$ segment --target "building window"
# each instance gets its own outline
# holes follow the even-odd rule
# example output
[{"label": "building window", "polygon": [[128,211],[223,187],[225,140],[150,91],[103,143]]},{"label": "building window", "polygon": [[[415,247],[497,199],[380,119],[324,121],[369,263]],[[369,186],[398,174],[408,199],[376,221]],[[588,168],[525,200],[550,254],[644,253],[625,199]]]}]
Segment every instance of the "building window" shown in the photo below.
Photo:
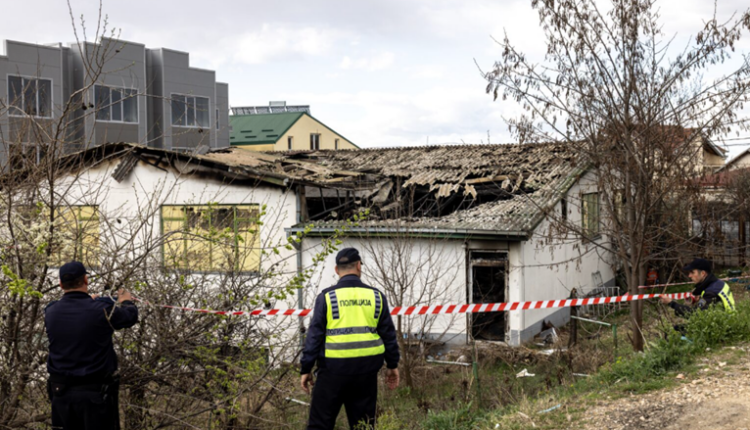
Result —
[{"label": "building window", "polygon": [[561,208],[561,220],[563,221],[567,221],[568,209],[567,204],[567,200],[568,199],[564,198],[560,200]]},{"label": "building window", "polygon": [[200,272],[259,272],[260,266],[259,205],[221,205],[173,206],[163,206],[161,211],[162,223],[162,232],[164,236],[163,259],[165,267],[169,268]]},{"label": "building window", "polygon": [[138,123],[138,107],[137,90],[132,88],[117,88],[100,85],[95,85],[94,91],[95,93],[96,119],[102,121],[130,123]]},{"label": "building window", "polygon": [[216,115],[216,119],[215,121],[216,125],[216,130],[219,130],[220,126],[219,117],[219,109],[216,109],[215,113]]},{"label": "building window", "polygon": [[293,148],[293,136],[289,136],[287,139],[287,148],[288,150],[292,150]]},{"label": "building window", "polygon": [[310,137],[310,149],[313,150],[319,150],[320,148],[320,134],[311,134]]},{"label": "building window", "polygon": [[57,224],[52,247],[53,264],[60,265],[70,261],[82,261],[86,266],[95,267],[99,265],[100,240],[100,218],[97,206],[73,206],[56,209]]},{"label": "building window", "polygon": [[600,231],[600,197],[599,193],[582,194],[582,228],[585,236],[589,238],[593,238],[599,235]]},{"label": "building window", "polygon": [[8,164],[11,168],[20,170],[33,167],[40,164],[47,154],[47,145],[36,143],[8,143]]},{"label": "building window", "polygon": [[334,143],[335,143],[335,147],[334,149],[338,150],[339,148],[339,139],[337,138]]},{"label": "building window", "polygon": [[9,115],[14,116],[22,116],[27,115],[44,118],[51,118],[52,114],[52,81],[48,79],[31,78],[27,78],[19,76],[8,76],[8,95]]},{"label": "building window", "polygon": [[195,127],[206,128],[210,127],[209,99],[205,97],[192,96],[172,94],[171,100],[172,120],[172,125],[186,127]]}]

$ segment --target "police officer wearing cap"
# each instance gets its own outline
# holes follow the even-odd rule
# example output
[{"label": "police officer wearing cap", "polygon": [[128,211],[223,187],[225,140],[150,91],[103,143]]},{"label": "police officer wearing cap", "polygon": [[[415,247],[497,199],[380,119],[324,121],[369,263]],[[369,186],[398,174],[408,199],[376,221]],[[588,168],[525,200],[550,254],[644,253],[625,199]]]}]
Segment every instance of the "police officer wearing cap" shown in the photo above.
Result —
[{"label": "police officer wearing cap", "polygon": [[341,277],[337,284],[322,291],[315,301],[313,317],[309,327],[301,360],[301,388],[309,394],[309,385],[313,383],[311,373],[317,360],[317,379],[313,388],[308,429],[333,429],[342,404],[345,408],[350,427],[371,428],[375,425],[375,416],[377,396],[377,376],[385,360],[386,366],[386,383],[391,390],[399,385],[398,363],[400,356],[395,330],[385,296],[377,290],[363,283],[360,278],[362,264],[359,252],[354,248],[345,248],[336,255],[336,273]]},{"label": "police officer wearing cap", "polygon": [[45,325],[49,341],[48,374],[48,392],[52,406],[52,428],[67,430],[103,430],[120,429],[118,400],[119,378],[116,373],[118,367],[116,354],[113,347],[112,336],[115,330],[132,327],[138,321],[138,310],[127,291],[120,290],[116,302],[110,298],[89,296],[87,271],[82,263],[73,261],[65,264],[59,269],[60,285],[64,293],[60,300],[51,302],[45,309]]},{"label": "police officer wearing cap", "polygon": [[[714,304],[721,305],[723,309],[729,312],[735,312],[735,302],[731,291],[729,287],[725,282],[718,279],[712,272],[712,265],[710,261],[696,257],[691,263],[684,267],[691,281],[695,283],[695,287],[692,292],[693,298],[698,301],[694,306],[690,306],[678,303],[672,299],[664,296],[660,297],[661,302],[670,306],[678,316],[687,317],[695,310],[704,310]],[[681,330],[680,325],[674,328]]]}]

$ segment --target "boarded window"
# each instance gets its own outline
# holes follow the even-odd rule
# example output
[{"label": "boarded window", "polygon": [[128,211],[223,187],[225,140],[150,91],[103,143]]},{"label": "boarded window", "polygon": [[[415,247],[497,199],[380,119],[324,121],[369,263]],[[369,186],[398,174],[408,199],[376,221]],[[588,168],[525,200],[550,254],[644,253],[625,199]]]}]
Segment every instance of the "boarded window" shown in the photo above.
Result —
[{"label": "boarded window", "polygon": [[600,197],[599,193],[589,193],[587,194],[583,194],[582,199],[582,227],[585,237],[595,237],[599,235],[600,231]]},{"label": "boarded window", "polygon": [[200,272],[259,272],[260,265],[259,205],[200,205],[198,206],[163,206],[161,211],[162,219],[162,232],[164,236],[163,257],[165,267]]},{"label": "boarded window", "polygon": [[71,261],[80,261],[88,267],[95,267],[99,265],[100,249],[100,218],[97,206],[73,206],[57,209],[55,219],[56,232],[53,237],[51,254],[53,258],[52,264],[58,266]]}]

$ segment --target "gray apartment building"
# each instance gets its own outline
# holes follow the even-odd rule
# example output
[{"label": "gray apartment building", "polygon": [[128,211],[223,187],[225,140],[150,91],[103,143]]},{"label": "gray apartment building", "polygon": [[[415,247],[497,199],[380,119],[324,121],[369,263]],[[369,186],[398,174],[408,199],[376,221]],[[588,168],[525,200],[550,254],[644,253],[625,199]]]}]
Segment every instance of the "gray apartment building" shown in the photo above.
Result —
[{"label": "gray apartment building", "polygon": [[181,150],[190,150],[199,146],[220,147],[229,145],[228,108],[228,85],[216,82],[214,71],[189,67],[189,53],[162,48],[147,50],[146,63],[152,94],[160,94],[161,97],[149,97],[149,109],[153,113],[149,118],[149,140],[157,147]]},{"label": "gray apartment building", "polygon": [[62,151],[69,152],[109,142],[132,142],[165,149],[191,151],[201,146],[213,148],[229,146],[229,121],[228,84],[216,82],[215,71],[190,67],[188,53],[161,48],[149,49],[142,44],[103,38],[100,43],[40,45],[4,40],[0,66],[0,161],[12,160],[20,154],[27,159],[41,156],[46,142],[58,141]]}]

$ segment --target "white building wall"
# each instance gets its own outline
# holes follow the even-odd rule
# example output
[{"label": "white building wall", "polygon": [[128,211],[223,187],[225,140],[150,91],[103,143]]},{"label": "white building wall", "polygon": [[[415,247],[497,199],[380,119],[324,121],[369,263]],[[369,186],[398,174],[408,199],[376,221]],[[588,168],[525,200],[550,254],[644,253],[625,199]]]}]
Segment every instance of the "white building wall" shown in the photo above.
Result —
[{"label": "white building wall", "polygon": [[[66,194],[66,203],[70,205],[99,205],[100,216],[107,221],[99,221],[102,247],[116,244],[135,253],[142,252],[141,246],[161,236],[161,206],[179,204],[197,205],[210,203],[223,204],[265,204],[267,213],[261,220],[263,224],[260,228],[261,245],[268,251],[268,255],[261,258],[261,273],[273,267],[284,276],[295,273],[295,253],[280,246],[278,256],[270,249],[286,242],[285,228],[296,223],[296,198],[294,193],[278,187],[263,185],[252,187],[225,184],[206,175],[196,176],[187,174],[181,175],[169,170],[165,171],[140,161],[133,171],[120,183],[111,176],[119,160],[114,160],[85,171],[77,177],[68,177],[57,189],[71,188]],[[160,264],[160,248],[149,259],[150,264]],[[116,257],[103,252],[105,258],[124,258],[123,254]]]},{"label": "white building wall", "polygon": [[[396,269],[395,277],[411,270],[423,280],[435,278],[434,271],[442,267],[451,267],[432,287],[436,293],[431,299],[419,296],[427,282],[414,282],[414,290],[403,299],[404,305],[468,304],[468,251],[498,251],[507,250],[509,263],[507,302],[565,299],[569,297],[572,289],[585,292],[595,289],[591,275],[598,271],[605,285],[614,285],[614,265],[612,255],[603,250],[604,237],[600,237],[591,242],[571,233],[565,236],[552,232],[553,222],[546,218],[536,229],[531,239],[525,242],[503,242],[417,239],[411,242],[409,252],[394,244],[400,239],[382,238],[365,239],[345,238],[339,248],[354,247],[359,249],[363,259],[363,282],[383,290],[376,274],[380,269],[379,264],[389,264],[400,249],[402,255],[409,255],[409,259]],[[546,320],[560,326],[568,320],[569,308],[557,309],[545,309],[508,312],[509,344],[516,345],[529,340],[541,331],[542,322]],[[453,316],[441,316],[427,322],[426,326],[411,324],[436,338],[455,343],[465,342],[467,338],[468,319],[465,315]],[[317,295],[324,289],[336,283],[335,264],[335,252],[317,266],[309,286],[302,294],[305,308],[311,308]],[[581,225],[581,194],[597,191],[594,173],[587,173],[567,194],[567,221],[574,225]],[[320,241],[310,237],[303,242],[303,267],[310,267],[319,248],[314,246]],[[439,256],[436,268],[423,262],[431,254]],[[557,215],[562,212],[562,204],[558,203],[554,210]],[[389,302],[399,302],[387,294]],[[411,317],[412,322],[426,317]]]},{"label": "white building wall", "polygon": [[[436,239],[344,238],[338,248],[354,247],[359,250],[363,261],[363,282],[384,292],[391,308],[397,304],[422,306],[427,305],[462,304],[467,303],[466,273],[466,251],[463,241]],[[466,315],[450,315],[401,317],[402,332],[426,336],[430,339],[448,343],[464,343],[466,339]],[[312,308],[318,294],[323,290],[337,283],[338,277],[335,272],[335,251],[316,267],[310,284],[303,292],[305,308]],[[318,238],[308,238],[303,241],[303,267],[312,267],[314,257],[320,250]],[[382,275],[382,270],[391,271],[391,285],[409,285],[401,290],[405,293],[399,298],[391,291],[386,291],[386,281]],[[308,316],[304,324],[310,324]],[[394,317],[394,321],[397,325],[400,321]],[[408,256],[403,260],[400,255]]]},{"label": "white building wall", "polygon": [[[510,301],[521,301],[555,300],[568,298],[572,289],[576,288],[580,292],[589,291],[596,287],[592,281],[592,274],[599,271],[606,286],[614,285],[614,270],[613,257],[600,246],[605,243],[605,238],[601,237],[591,242],[571,233],[564,237],[552,231],[553,223],[546,218],[537,228],[529,241],[512,244],[510,255]],[[511,344],[518,344],[530,339],[538,333],[544,320],[560,325],[568,320],[569,310],[555,308],[511,312],[510,339]],[[589,172],[567,192],[567,220],[573,225],[581,226],[581,195],[598,191],[594,174]],[[558,203],[552,212],[560,216],[563,204]]]}]

